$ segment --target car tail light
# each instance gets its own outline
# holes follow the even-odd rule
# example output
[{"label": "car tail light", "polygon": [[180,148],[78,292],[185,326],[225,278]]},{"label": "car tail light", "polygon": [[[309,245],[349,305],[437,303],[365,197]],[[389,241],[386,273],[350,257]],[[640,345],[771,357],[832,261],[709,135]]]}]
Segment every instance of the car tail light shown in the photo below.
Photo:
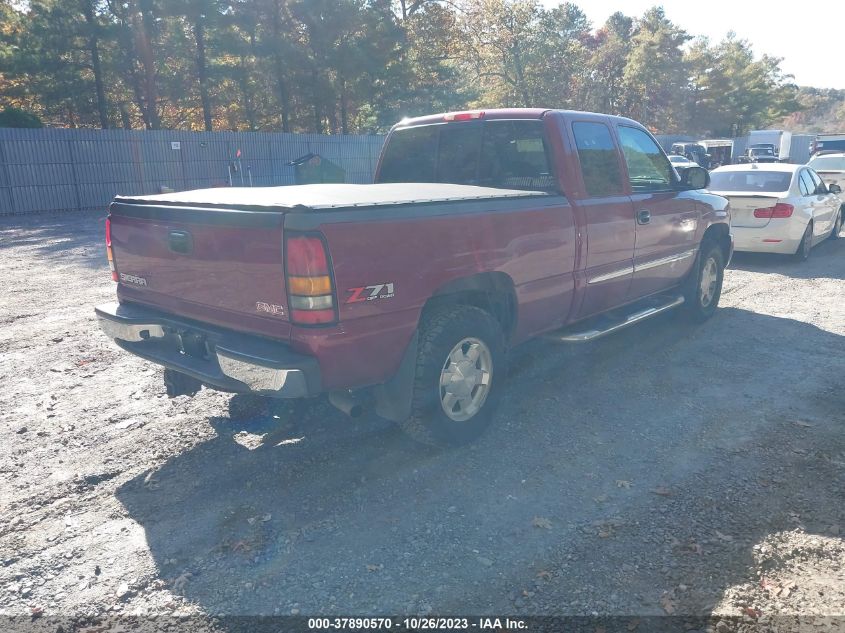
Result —
[{"label": "car tail light", "polygon": [[111,273],[112,280],[116,282],[119,281],[119,277],[114,260],[111,236],[111,224],[110,217],[106,219],[105,231],[106,247],[107,257]]},{"label": "car tail light", "polygon": [[336,321],[336,305],[334,295],[334,284],[331,276],[330,261],[325,242],[320,236],[312,235],[288,236],[286,240],[286,267],[288,300],[291,322],[310,325],[332,323]]},{"label": "car tail light", "polygon": [[793,205],[785,203],[777,203],[774,207],[759,208],[754,210],[754,217],[762,219],[787,218],[792,216],[794,209]]},{"label": "car tail light", "polygon": [[464,121],[477,119],[481,119],[484,115],[484,111],[475,111],[473,112],[469,112],[449,113],[444,115],[443,119],[446,121]]}]

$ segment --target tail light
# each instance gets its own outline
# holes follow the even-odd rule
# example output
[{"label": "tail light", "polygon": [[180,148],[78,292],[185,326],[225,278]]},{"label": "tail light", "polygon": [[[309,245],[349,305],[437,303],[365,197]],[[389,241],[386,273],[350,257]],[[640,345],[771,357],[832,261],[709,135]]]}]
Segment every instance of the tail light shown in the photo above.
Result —
[{"label": "tail light", "polygon": [[286,257],[285,264],[286,268],[288,300],[291,322],[310,325],[332,323],[337,320],[334,286],[330,268],[330,260],[325,243],[321,236],[311,235],[287,236],[285,249]]},{"label": "tail light", "polygon": [[106,219],[105,231],[106,247],[107,257],[111,273],[112,280],[116,282],[119,281],[119,277],[114,260],[111,236],[111,222],[110,217]]},{"label": "tail light", "polygon": [[761,219],[768,219],[787,218],[792,216],[794,209],[793,205],[785,203],[777,203],[774,207],[760,208],[754,210],[754,217]]}]

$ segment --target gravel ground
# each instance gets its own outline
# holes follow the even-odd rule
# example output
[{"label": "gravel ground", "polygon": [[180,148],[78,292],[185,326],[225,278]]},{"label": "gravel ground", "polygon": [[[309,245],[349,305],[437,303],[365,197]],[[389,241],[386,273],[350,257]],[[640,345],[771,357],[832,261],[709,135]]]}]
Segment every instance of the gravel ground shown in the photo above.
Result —
[{"label": "gravel ground", "polygon": [[[708,628],[723,633],[765,623],[769,630],[796,630],[794,616],[845,616],[845,290],[845,239],[820,245],[804,265],[777,257],[738,256],[727,273],[720,312],[704,326],[689,327],[670,314],[590,345],[567,346],[534,341],[513,352],[510,383],[495,428],[469,449],[438,452],[411,443],[392,425],[373,418],[350,420],[320,400],[247,420],[230,420],[227,395],[204,391],[194,398],[167,399],[160,370],[116,348],[96,327],[92,306],[114,299],[102,246],[102,213],[0,219],[0,384],[0,613],[50,625],[59,616],[91,631],[108,616],[188,615],[465,613],[625,616],[628,630],[655,630],[639,619],[665,614],[734,616]],[[808,630],[845,630],[845,619],[827,617]],[[191,631],[206,626],[225,630],[227,625],[196,618]]]}]

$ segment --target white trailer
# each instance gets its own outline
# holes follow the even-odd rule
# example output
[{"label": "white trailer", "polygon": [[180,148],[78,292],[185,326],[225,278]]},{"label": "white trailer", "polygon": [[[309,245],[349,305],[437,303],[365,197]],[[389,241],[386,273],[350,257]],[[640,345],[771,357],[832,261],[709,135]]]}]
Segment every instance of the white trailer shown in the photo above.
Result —
[{"label": "white trailer", "polygon": [[775,154],[781,162],[788,162],[790,155],[792,133],[784,130],[756,130],[750,132],[748,136],[748,146],[763,144],[769,144],[773,146]]}]

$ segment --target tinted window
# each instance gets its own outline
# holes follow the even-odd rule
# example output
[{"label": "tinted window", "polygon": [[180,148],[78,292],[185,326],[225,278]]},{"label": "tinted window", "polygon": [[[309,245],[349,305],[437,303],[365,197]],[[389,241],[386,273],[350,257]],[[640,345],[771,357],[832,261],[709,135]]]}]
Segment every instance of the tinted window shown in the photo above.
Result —
[{"label": "tinted window", "polygon": [[481,141],[482,125],[474,124],[454,125],[447,134],[441,134],[436,173],[436,182],[463,184],[478,184],[478,157]]},{"label": "tinted window", "polygon": [[397,131],[392,134],[383,157],[379,182],[433,182],[434,178],[439,126],[420,126]]},{"label": "tinted window", "polygon": [[711,172],[711,183],[709,188],[714,191],[735,192],[783,192],[789,190],[793,174],[789,172],[781,172],[757,170],[739,171],[717,171]]},{"label": "tinted window", "polygon": [[598,197],[621,194],[624,190],[623,182],[616,148],[607,126],[599,123],[575,122],[572,127],[580,162],[587,195],[591,197]]},{"label": "tinted window", "polygon": [[394,131],[389,140],[384,156],[378,182],[438,182],[541,191],[557,191],[557,182],[550,168],[549,151],[545,141],[542,121],[533,120],[515,121],[498,121],[494,121],[418,126]]},{"label": "tinted window", "polygon": [[675,180],[673,176],[674,170],[655,141],[647,134],[641,130],[624,126],[619,126],[619,133],[623,154],[627,163],[630,183],[633,192],[656,191],[671,189]]},{"label": "tinted window", "polygon": [[481,186],[548,191],[557,190],[556,180],[551,170],[542,122],[538,121],[489,121],[484,124],[483,140],[480,161],[479,182]]},{"label": "tinted window", "polygon": [[812,179],[808,176],[806,170],[801,170],[799,178],[799,189],[803,197],[804,196],[809,196],[814,190]]}]

